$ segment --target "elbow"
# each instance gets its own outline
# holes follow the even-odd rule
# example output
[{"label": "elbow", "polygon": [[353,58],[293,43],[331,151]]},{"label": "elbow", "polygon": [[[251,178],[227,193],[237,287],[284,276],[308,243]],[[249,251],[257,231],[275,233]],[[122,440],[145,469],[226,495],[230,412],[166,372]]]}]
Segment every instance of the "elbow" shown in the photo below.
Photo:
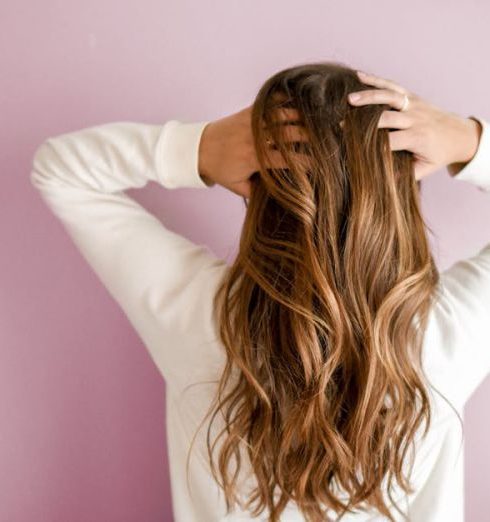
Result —
[{"label": "elbow", "polygon": [[37,147],[32,158],[32,163],[30,177],[30,181],[33,186],[40,190],[46,187],[57,185],[64,185],[67,183],[66,176],[66,172],[69,167],[66,163],[63,150],[57,142],[52,138],[48,138]]},{"label": "elbow", "polygon": [[53,152],[52,149],[47,140],[39,145],[35,151],[32,160],[32,164],[30,176],[30,182],[34,187],[39,188],[46,184],[52,174],[53,170],[51,169]]}]

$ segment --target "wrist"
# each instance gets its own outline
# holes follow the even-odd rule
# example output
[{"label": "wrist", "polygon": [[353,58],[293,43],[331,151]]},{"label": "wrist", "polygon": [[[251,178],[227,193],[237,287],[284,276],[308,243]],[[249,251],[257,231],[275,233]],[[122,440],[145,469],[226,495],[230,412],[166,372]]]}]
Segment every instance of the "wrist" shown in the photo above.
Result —
[{"label": "wrist", "polygon": [[467,130],[465,134],[466,138],[466,144],[462,151],[462,156],[460,162],[466,163],[472,160],[478,149],[478,147],[482,130],[481,125],[475,118],[469,117],[470,118],[465,118],[465,122]]},{"label": "wrist", "polygon": [[471,117],[461,118],[458,121],[458,130],[456,134],[455,146],[453,150],[454,155],[452,161],[448,164],[448,169],[451,175],[454,175],[462,169],[466,164],[472,160],[478,149],[482,129],[481,128],[481,124],[475,119]]},{"label": "wrist", "polygon": [[206,185],[211,186],[215,184],[210,175],[209,158],[209,133],[210,123],[204,127],[201,135],[198,150],[198,173],[201,178]]}]

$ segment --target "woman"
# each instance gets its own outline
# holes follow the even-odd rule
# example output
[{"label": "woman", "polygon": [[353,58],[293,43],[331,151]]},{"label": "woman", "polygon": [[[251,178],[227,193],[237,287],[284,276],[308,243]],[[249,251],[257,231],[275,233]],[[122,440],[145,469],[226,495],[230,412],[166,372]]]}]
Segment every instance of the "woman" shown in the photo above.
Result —
[{"label": "woman", "polygon": [[[175,518],[178,522],[257,520],[283,521],[368,520],[458,521],[463,517],[463,482],[461,416],[463,405],[490,369],[490,243],[469,259],[461,260],[440,275],[433,261],[420,208],[420,180],[445,166],[454,179],[468,181],[485,191],[490,190],[490,134],[485,120],[445,112],[391,81],[357,72],[343,64],[328,62],[299,65],[279,72],[264,82],[252,106],[214,122],[184,123],[173,119],[161,125],[126,122],[107,123],[47,139],[35,153],[31,180],[141,337],[166,381],[168,446]],[[230,267],[205,248],[173,232],[123,191],[142,186],[151,180],[168,189],[183,187],[208,188],[218,183],[246,199],[247,209],[238,255]]]}]

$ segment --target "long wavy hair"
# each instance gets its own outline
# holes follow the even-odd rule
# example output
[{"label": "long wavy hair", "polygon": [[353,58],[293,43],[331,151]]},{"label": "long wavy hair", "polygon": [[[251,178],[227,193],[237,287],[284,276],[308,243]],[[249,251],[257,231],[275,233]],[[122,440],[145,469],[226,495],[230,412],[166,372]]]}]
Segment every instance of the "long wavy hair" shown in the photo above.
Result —
[{"label": "long wavy hair", "polygon": [[[207,446],[213,475],[224,492],[228,511],[235,502],[243,506],[237,493],[237,481],[244,454],[248,459],[257,484],[244,506],[256,516],[267,508],[271,522],[276,522],[291,499],[309,522],[325,521],[328,508],[341,516],[355,508],[373,509],[394,521],[382,486],[399,512],[390,490],[396,482],[405,492],[413,492],[403,466],[418,429],[428,431],[432,413],[421,360],[422,340],[439,275],[432,256],[420,204],[420,182],[414,178],[413,155],[406,151],[390,151],[388,129],[377,128],[379,117],[388,105],[351,106],[346,99],[349,92],[374,88],[359,81],[354,69],[337,62],[299,64],[274,74],[261,87],[252,106],[252,129],[260,170],[254,174],[237,256],[213,299],[220,338],[226,350],[226,364],[218,386],[207,435]],[[286,168],[271,168],[271,143],[284,157]],[[287,137],[292,125],[299,125],[308,139],[294,143]],[[225,425],[211,445],[211,426],[219,412]],[[284,109],[294,108],[300,119],[284,119]],[[343,500],[334,487],[341,488],[348,497]],[[217,467],[213,457],[220,441]],[[232,460],[236,463],[232,474],[229,468]]]}]

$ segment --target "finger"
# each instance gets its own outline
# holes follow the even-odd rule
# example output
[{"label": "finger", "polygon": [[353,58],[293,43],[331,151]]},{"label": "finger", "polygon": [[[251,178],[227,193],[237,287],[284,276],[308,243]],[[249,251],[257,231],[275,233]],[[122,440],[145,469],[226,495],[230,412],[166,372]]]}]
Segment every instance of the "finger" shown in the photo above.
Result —
[{"label": "finger", "polygon": [[349,94],[348,98],[350,103],[356,106],[360,106],[370,104],[386,104],[390,105],[394,108],[399,110],[403,107],[405,99],[405,95],[399,92],[388,89],[369,89],[371,90],[358,91]]},{"label": "finger", "polygon": [[[290,168],[284,156],[279,150],[272,148],[267,150],[264,160],[266,168],[277,169],[288,169]],[[294,158],[294,161],[297,167],[305,166],[308,162],[308,153],[297,152],[294,146],[291,146],[291,154]],[[258,161],[258,157],[253,164],[250,164],[250,171],[259,171],[261,167]]]},{"label": "finger", "polygon": [[268,121],[264,121],[262,127],[266,132],[270,132],[274,129],[278,129],[280,132],[284,130],[290,133],[291,139],[304,139],[300,137],[300,133],[304,133],[304,126],[297,110],[288,108],[282,108],[280,109],[276,109],[272,111],[272,116],[268,118]]},{"label": "finger", "polygon": [[434,165],[418,159],[414,162],[414,175],[416,180],[419,181],[433,172],[434,172]]},{"label": "finger", "polygon": [[[281,136],[281,141],[288,143],[304,143],[309,141],[309,137],[304,126],[300,125],[283,125],[279,132]],[[274,142],[270,132],[268,132],[267,142],[269,146],[274,146]]]},{"label": "finger", "polygon": [[[274,148],[276,146],[272,145],[266,150],[264,160],[265,164],[269,167],[274,168],[287,168],[287,164],[283,155],[280,151]],[[256,171],[260,170],[261,166],[257,157],[255,159],[249,166],[250,170]]]},{"label": "finger", "polygon": [[393,90],[404,94],[408,93],[407,89],[399,85],[395,82],[387,79],[376,76],[372,74],[365,73],[361,71],[357,71],[357,75],[362,82],[371,85],[376,86],[380,88],[385,88]]},{"label": "finger", "polygon": [[[278,149],[271,148],[267,154],[266,162],[269,167],[273,168],[284,169],[289,167],[282,153]],[[299,155],[297,155],[298,161],[300,161]],[[294,154],[294,151],[291,152]]]},{"label": "finger", "polygon": [[251,192],[251,183],[249,179],[242,181],[232,184],[229,188],[236,194],[244,197],[248,199],[250,198]]},{"label": "finger", "polygon": [[393,151],[404,150],[413,151],[413,136],[411,132],[407,130],[400,130],[398,131],[393,131],[388,133],[389,139],[390,149]]},{"label": "finger", "polygon": [[420,162],[416,161],[414,163],[414,174],[416,181],[422,180],[421,179],[425,176],[428,171],[428,167],[424,164]]},{"label": "finger", "polygon": [[272,114],[274,115],[274,119],[279,122],[300,122],[301,120],[300,115],[297,109],[291,108],[280,108],[272,110]]},{"label": "finger", "polygon": [[378,121],[378,128],[406,129],[410,127],[412,122],[405,112],[402,112],[394,110],[387,110],[383,111]]},{"label": "finger", "polygon": [[284,141],[289,142],[305,142],[309,140],[308,135],[304,126],[296,125],[285,125],[282,130],[284,138]]}]

